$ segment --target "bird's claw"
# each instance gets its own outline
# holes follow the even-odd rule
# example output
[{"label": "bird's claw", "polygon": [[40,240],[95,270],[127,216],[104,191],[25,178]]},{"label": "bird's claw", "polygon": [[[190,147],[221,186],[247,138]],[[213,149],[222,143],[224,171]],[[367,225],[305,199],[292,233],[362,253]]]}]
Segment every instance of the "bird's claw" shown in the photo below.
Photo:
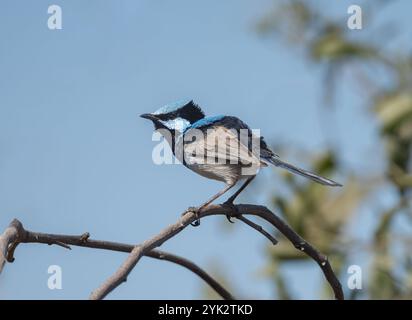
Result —
[{"label": "bird's claw", "polygon": [[190,212],[193,212],[196,218],[196,220],[191,223],[190,224],[195,227],[199,226],[200,224],[199,212],[199,208],[195,207],[189,207],[182,215],[182,216]]},{"label": "bird's claw", "polygon": [[234,223],[234,221],[232,221],[232,218],[235,216],[240,215],[240,213],[235,205],[231,201],[227,201],[222,204],[230,208],[232,212],[236,213],[234,214],[226,214],[226,216],[227,220],[231,223]]}]

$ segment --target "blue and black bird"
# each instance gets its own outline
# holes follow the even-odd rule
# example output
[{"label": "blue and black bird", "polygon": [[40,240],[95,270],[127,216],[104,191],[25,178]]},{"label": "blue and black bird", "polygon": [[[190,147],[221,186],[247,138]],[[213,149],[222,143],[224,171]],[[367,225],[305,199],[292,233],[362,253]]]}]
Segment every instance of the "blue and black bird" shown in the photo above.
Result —
[{"label": "blue and black bird", "polygon": [[[206,117],[200,107],[191,100],[167,105],[152,113],[141,114],[141,117],[152,121],[156,130],[163,129],[169,133],[166,138],[175,156],[189,169],[207,178],[225,182],[225,187],[199,207],[189,209],[197,213],[236,185],[239,180],[246,179],[243,184],[224,204],[232,206],[235,199],[248,185],[255,177],[261,167],[265,167],[271,164],[307,178],[326,186],[342,186],[336,182],[292,165],[281,160],[278,155],[271,151],[262,137],[257,137],[251,129],[242,121],[236,117],[220,115]],[[241,139],[242,132],[246,132],[246,139]],[[203,134],[192,134],[196,131]],[[210,158],[214,161],[204,161]],[[224,146],[225,148],[217,147],[217,145]]]}]

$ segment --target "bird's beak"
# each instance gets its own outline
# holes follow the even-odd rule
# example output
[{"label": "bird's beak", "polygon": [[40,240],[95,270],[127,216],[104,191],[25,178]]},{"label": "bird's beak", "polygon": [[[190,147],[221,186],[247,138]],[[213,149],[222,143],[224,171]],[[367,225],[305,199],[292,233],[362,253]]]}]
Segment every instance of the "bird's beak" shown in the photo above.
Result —
[{"label": "bird's beak", "polygon": [[146,114],[142,114],[139,116],[145,119],[153,120],[157,120],[157,117],[155,115],[148,113],[144,113]]}]

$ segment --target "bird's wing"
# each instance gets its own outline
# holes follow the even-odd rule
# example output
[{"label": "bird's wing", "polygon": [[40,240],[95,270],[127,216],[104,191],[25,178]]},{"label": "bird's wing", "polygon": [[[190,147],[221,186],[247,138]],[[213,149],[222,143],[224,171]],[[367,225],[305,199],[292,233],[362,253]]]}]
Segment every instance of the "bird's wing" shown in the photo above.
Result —
[{"label": "bird's wing", "polygon": [[[214,116],[212,117],[207,117],[196,122],[185,132],[185,134],[190,133],[192,129],[199,129],[205,136],[209,128],[214,130],[217,128],[226,129],[226,133],[219,132],[221,140],[224,136],[230,140],[240,140],[239,147],[233,148],[233,143],[231,148],[226,152],[221,151],[216,154],[214,154],[222,160],[225,155],[228,160],[237,161],[241,160],[247,163],[254,162],[258,159],[266,160],[278,156],[272,152],[267,145],[262,136],[256,136],[253,130],[245,123],[237,117],[229,116]],[[211,151],[212,145],[205,149],[210,151],[210,156],[214,156]],[[200,146],[194,145],[188,148],[190,149],[195,147],[200,149]],[[204,153],[202,155],[204,158]]]},{"label": "bird's wing", "polygon": [[[248,135],[248,139],[243,139],[242,141],[248,148],[251,151],[258,157],[263,159],[270,158],[277,155],[271,150],[270,150],[265,141],[263,136],[260,135],[260,133],[253,130],[245,123],[237,117],[230,116],[226,116],[218,122],[227,128],[239,130],[246,133]],[[255,135],[259,133],[259,136]]]},{"label": "bird's wing", "polygon": [[201,130],[192,135],[193,131],[189,130],[185,135],[184,147],[185,159],[186,163],[198,163],[203,161],[203,163],[212,163],[241,164],[245,165],[260,164],[260,160],[258,156],[243,143],[239,140],[239,136],[237,130],[231,130],[223,126],[215,126],[206,130]]}]

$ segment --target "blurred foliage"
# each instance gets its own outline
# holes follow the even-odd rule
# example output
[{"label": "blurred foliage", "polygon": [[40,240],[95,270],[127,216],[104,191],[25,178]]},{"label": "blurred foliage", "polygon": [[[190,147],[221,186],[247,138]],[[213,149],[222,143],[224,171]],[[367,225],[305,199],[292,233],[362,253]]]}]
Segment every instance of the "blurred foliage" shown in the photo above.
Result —
[{"label": "blurred foliage", "polygon": [[[258,31],[265,36],[272,37],[277,41],[285,40],[286,48],[298,48],[303,57],[323,70],[325,76],[323,89],[327,98],[338,90],[352,90],[341,85],[343,76],[342,67],[354,71],[354,89],[361,91],[371,119],[379,125],[379,135],[373,138],[384,147],[382,154],[371,155],[365,162],[375,161],[385,163],[384,172],[365,172],[360,175],[351,174],[344,164],[342,154],[345,150],[329,149],[314,157],[313,170],[325,176],[339,175],[345,187],[338,190],[321,186],[310,182],[304,183],[287,173],[282,173],[282,179],[289,191],[286,195],[274,194],[272,199],[275,207],[298,233],[328,256],[343,285],[347,298],[380,299],[412,299],[412,260],[410,256],[412,240],[412,235],[399,237],[398,229],[394,227],[396,219],[412,228],[411,199],[412,178],[411,169],[412,137],[412,53],[387,50],[385,41],[373,42],[365,22],[362,32],[349,30],[346,25],[346,11],[335,21],[323,14],[312,1],[278,1],[273,9],[258,23]],[[291,262],[307,261],[307,256],[298,251],[279,235],[280,245],[268,247],[268,274],[273,280],[279,299],[294,299],[281,268]],[[367,265],[369,270],[363,270],[363,290],[349,290],[346,285],[348,276],[346,267],[352,264]],[[360,206],[373,211],[376,222],[371,231],[358,226]],[[376,197],[385,193],[395,193],[391,208],[381,208],[375,204]],[[373,5],[384,7],[385,1],[375,1]],[[355,224],[359,235],[349,232]],[[373,11],[368,7],[369,20]],[[378,78],[375,70],[383,71]],[[325,99],[326,104],[331,104],[331,99]],[[360,255],[365,262],[359,263]]]}]

